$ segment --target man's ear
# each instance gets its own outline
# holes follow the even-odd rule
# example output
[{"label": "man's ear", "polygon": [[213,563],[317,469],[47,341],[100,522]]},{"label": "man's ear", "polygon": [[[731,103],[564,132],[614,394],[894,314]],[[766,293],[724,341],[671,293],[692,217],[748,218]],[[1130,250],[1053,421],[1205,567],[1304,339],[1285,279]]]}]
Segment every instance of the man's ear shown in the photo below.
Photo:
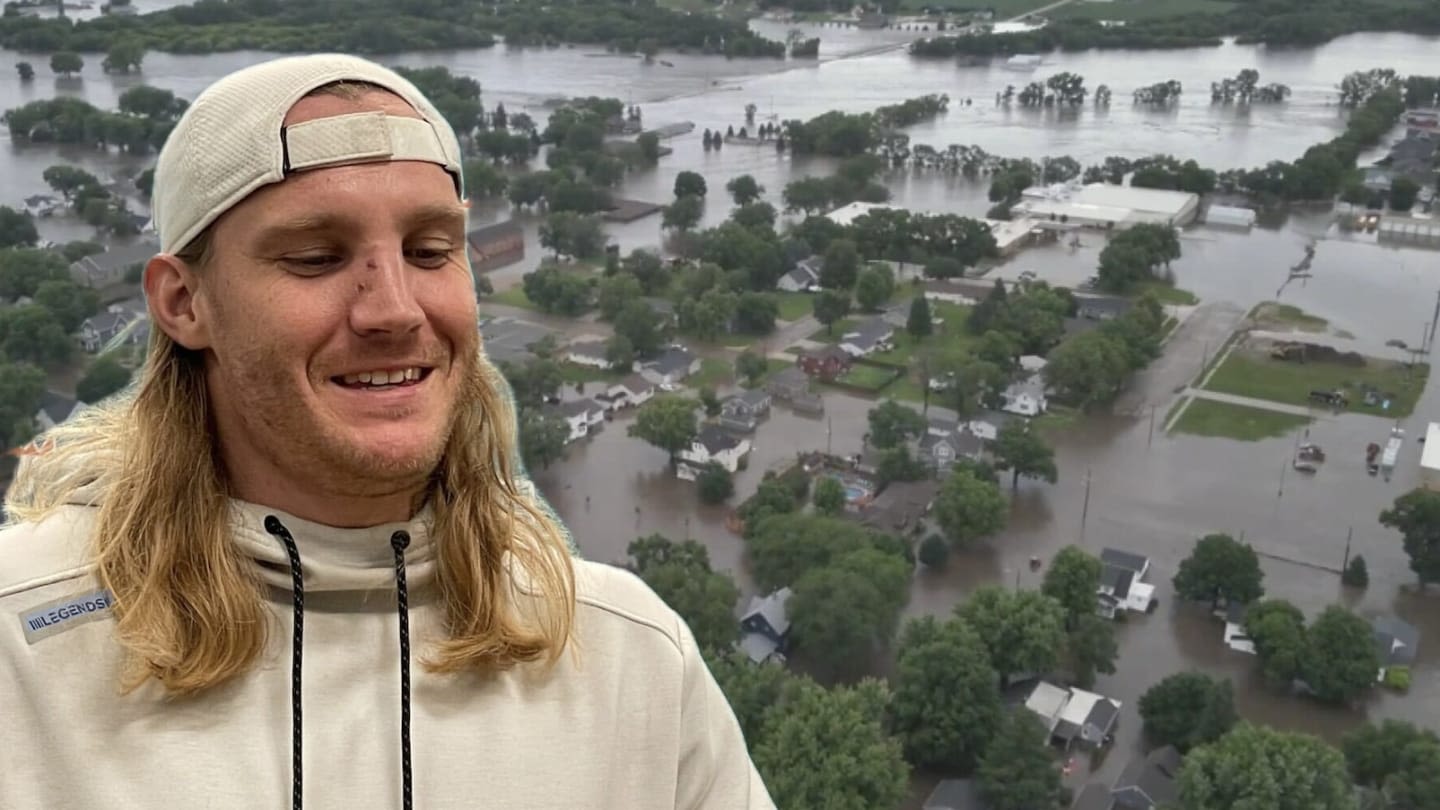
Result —
[{"label": "man's ear", "polygon": [[211,345],[211,320],[208,309],[200,298],[198,275],[186,262],[170,254],[161,254],[152,258],[145,267],[143,275],[143,287],[155,324],[178,344],[190,350],[203,350]]}]

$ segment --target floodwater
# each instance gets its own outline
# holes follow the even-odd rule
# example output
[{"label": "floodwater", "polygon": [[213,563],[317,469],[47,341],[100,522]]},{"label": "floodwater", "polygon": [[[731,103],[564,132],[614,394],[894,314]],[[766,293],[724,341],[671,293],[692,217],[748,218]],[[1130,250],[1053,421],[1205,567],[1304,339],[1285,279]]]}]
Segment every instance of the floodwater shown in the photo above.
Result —
[{"label": "floodwater", "polygon": [[[1440,624],[1433,595],[1416,593],[1399,538],[1376,523],[1377,512],[1416,483],[1417,438],[1439,404],[1433,385],[1405,426],[1410,437],[1393,482],[1366,476],[1361,455],[1366,442],[1382,440],[1390,423],[1370,416],[1318,416],[1309,438],[1327,447],[1332,459],[1312,478],[1284,472],[1295,436],[1250,443],[1164,435],[1160,425],[1179,384],[1221,345],[1228,322],[1258,302],[1276,298],[1326,318],[1362,350],[1378,354],[1391,337],[1415,342],[1440,293],[1440,253],[1394,249],[1334,235],[1328,213],[1296,213],[1282,227],[1239,233],[1191,227],[1173,269],[1179,285],[1229,309],[1203,310],[1181,328],[1160,367],[1140,377],[1121,415],[1089,418],[1056,437],[1059,484],[1022,482],[1013,499],[1010,526],[984,548],[958,555],[944,572],[918,573],[908,613],[946,614],[978,584],[1039,585],[1025,564],[1032,554],[1047,560],[1067,542],[1148,553],[1161,605],[1157,613],[1119,625],[1122,655],[1115,675],[1100,677],[1097,689],[1126,703],[1116,745],[1094,778],[1112,779],[1141,744],[1135,703],[1146,688],[1168,674],[1190,668],[1233,677],[1244,717],[1333,738],[1365,717],[1401,717],[1440,727]],[[1294,157],[1340,130],[1333,88],[1346,72],[1380,66],[1432,74],[1437,39],[1397,34],[1353,35],[1316,49],[1283,52],[1238,45],[1174,52],[1057,54],[1033,74],[910,59],[901,47],[914,33],[822,28],[822,59],[812,64],[661,55],[672,67],[575,47],[544,51],[488,50],[404,55],[388,61],[409,65],[441,64],[482,81],[486,102],[543,118],[546,101],[563,96],[617,96],[643,107],[647,126],[693,120],[698,131],[666,142],[675,151],[655,168],[629,175],[621,194],[664,202],[679,170],[699,170],[710,183],[707,225],[728,215],[724,183],[738,174],[754,174],[775,202],[789,179],[830,170],[829,160],[791,158],[764,147],[701,148],[699,129],[741,125],[746,103],[760,107],[760,120],[810,117],[832,108],[856,112],[926,93],[949,93],[950,113],[909,130],[916,143],[973,144],[1006,156],[1073,155],[1086,164],[1112,154],[1172,153],[1219,169]],[[1343,711],[1271,694],[1259,683],[1253,659],[1223,650],[1220,625],[1173,601],[1169,580],[1197,537],[1217,530],[1242,535],[1264,554],[1268,593],[1293,600],[1310,615],[1339,600],[1368,613],[1395,612],[1421,628],[1424,640],[1409,696],[1377,695],[1364,707]],[[734,572],[747,595],[752,592],[740,538],[724,528],[725,508],[700,505],[691,486],[675,480],[663,452],[626,436],[624,415],[536,478],[590,559],[619,561],[633,538],[653,532],[704,542],[717,568]],[[199,56],[147,55],[142,76],[104,76],[92,56],[82,78],[63,82],[46,74],[24,86],[10,69],[0,71],[0,109],[62,93],[109,109],[123,90],[144,81],[190,98],[221,75],[268,55],[248,52]],[[765,470],[786,466],[800,451],[858,452],[868,401],[831,392],[822,418],[797,416],[780,406],[755,436],[749,467],[736,478],[739,498],[752,492]],[[127,159],[76,150],[14,145],[0,132],[0,204],[46,191],[40,173],[51,163],[74,162],[109,176],[141,168]],[[1038,111],[998,108],[994,93],[1065,69],[1111,85],[1117,95],[1109,110]],[[977,215],[989,207],[983,183],[904,170],[885,178],[900,206]],[[1091,274],[1103,237],[1086,232],[1078,249],[1063,245],[1032,249],[994,272],[1012,276],[1026,270],[1069,285]],[[1240,110],[1209,105],[1208,83],[1249,67],[1295,90],[1289,104]],[[1178,110],[1154,111],[1132,107],[1127,98],[1135,86],[1174,78],[1189,90]],[[1368,560],[1372,583],[1364,595],[1343,593],[1335,575],[1353,527],[1352,550]],[[607,229],[625,249],[660,244],[658,216]],[[496,286],[507,286],[539,260],[534,215],[523,215],[530,238],[527,261],[496,274]],[[1311,238],[1320,238],[1311,278],[1280,288]],[[89,237],[90,229],[58,218],[42,224],[48,239]],[[477,218],[507,216],[503,204],[478,205]],[[0,52],[0,64],[18,62],[24,55]],[[785,26],[760,22],[771,34],[783,37]],[[1075,780],[1091,778],[1083,761]]]}]

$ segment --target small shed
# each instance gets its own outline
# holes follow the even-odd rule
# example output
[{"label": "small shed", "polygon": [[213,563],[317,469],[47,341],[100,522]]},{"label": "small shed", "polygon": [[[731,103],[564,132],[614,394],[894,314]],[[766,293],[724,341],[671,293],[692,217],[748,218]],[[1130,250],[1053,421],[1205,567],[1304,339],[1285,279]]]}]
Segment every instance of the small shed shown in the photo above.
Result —
[{"label": "small shed", "polygon": [[1206,225],[1232,228],[1249,229],[1254,226],[1257,214],[1254,209],[1219,205],[1211,205],[1206,212],[1204,221]]}]

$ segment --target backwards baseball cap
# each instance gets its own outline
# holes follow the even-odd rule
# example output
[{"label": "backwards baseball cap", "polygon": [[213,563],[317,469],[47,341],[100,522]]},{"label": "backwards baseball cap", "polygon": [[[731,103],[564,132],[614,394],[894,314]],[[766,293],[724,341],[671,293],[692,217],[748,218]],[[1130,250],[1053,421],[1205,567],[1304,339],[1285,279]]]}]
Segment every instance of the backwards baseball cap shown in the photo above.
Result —
[{"label": "backwards baseball cap", "polygon": [[[460,151],[457,138],[446,120],[415,86],[396,72],[361,58],[333,53],[275,59],[233,73],[208,86],[185,112],[161,150],[155,171],[152,210],[164,254],[181,250],[215,220],[259,188],[279,182],[299,171],[359,163],[401,160],[432,162],[445,168],[455,179],[458,194],[463,197]],[[419,113],[420,119],[370,112],[340,115],[284,126],[283,120],[294,104],[317,88],[340,81],[372,84],[398,95]]]}]

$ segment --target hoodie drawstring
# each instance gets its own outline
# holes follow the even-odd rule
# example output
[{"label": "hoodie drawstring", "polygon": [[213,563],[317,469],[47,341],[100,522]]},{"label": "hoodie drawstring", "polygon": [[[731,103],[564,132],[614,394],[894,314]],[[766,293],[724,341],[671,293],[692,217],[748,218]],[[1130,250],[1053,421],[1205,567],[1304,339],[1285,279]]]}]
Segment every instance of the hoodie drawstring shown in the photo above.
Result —
[{"label": "hoodie drawstring", "polygon": [[[279,519],[271,515],[264,519],[264,529],[281,541],[287,555],[292,578],[293,617],[291,693],[292,729],[292,810],[302,810],[303,778],[302,743],[302,667],[304,612],[304,595],[303,576],[298,549],[292,535]],[[408,595],[404,554],[410,542],[410,535],[402,530],[392,534],[390,541],[393,550],[399,627],[401,702],[402,808],[411,810],[413,802],[410,723],[411,709],[410,684],[410,641],[408,615]]]},{"label": "hoodie drawstring", "polygon": [[293,616],[291,692],[292,734],[292,810],[301,810],[303,793],[302,730],[302,671],[304,608],[303,576],[297,547],[291,534],[278,518],[272,515],[265,518],[264,525],[266,531],[280,540],[287,554],[292,578]]},{"label": "hoodie drawstring", "polygon": [[410,640],[408,618],[408,599],[404,553],[410,542],[410,535],[403,530],[394,532],[391,537],[391,544],[394,554],[395,577],[397,590],[398,625],[400,652],[401,710],[402,804],[403,810],[412,810],[412,787],[411,741],[410,730],[411,705],[410,690]]}]

